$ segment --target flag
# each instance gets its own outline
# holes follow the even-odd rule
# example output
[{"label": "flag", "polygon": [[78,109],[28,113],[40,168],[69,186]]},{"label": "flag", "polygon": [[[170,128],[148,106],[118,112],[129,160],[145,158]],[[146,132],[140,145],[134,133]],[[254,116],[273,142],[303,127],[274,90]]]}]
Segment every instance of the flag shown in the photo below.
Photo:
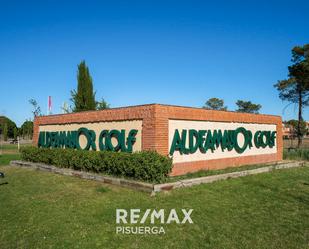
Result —
[{"label": "flag", "polygon": [[48,115],[50,115],[52,110],[52,103],[51,96],[48,96]]}]

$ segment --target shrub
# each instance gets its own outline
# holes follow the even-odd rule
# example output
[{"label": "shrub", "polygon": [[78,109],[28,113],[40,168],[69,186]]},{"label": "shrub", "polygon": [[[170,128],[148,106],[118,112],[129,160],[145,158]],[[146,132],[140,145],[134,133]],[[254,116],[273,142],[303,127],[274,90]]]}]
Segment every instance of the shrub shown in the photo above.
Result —
[{"label": "shrub", "polygon": [[172,159],[161,155],[153,151],[147,151],[130,153],[102,151],[103,152],[66,149],[58,149],[40,148],[29,146],[21,149],[21,156],[22,160],[47,164],[50,164],[59,167],[105,174],[121,177],[131,178],[133,179],[159,183],[165,181],[172,168]]}]

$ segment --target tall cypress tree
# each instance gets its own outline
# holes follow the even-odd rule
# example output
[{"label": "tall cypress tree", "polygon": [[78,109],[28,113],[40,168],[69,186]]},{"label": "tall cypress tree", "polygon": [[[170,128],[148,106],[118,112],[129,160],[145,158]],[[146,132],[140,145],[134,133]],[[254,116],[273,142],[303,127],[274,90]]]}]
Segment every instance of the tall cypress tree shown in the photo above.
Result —
[{"label": "tall cypress tree", "polygon": [[71,91],[72,99],[71,99],[74,105],[73,107],[73,111],[76,112],[84,111],[89,110],[95,110],[96,108],[95,94],[93,91],[93,86],[92,79],[89,72],[89,69],[86,64],[83,60],[78,66],[77,80],[78,82],[77,91],[75,90]]}]

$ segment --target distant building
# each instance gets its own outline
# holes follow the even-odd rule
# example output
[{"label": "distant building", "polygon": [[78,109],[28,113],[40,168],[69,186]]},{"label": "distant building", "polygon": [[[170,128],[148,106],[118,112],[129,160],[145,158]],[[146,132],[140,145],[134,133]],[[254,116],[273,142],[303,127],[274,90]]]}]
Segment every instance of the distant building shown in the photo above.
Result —
[{"label": "distant building", "polygon": [[[291,139],[296,137],[296,132],[293,127],[293,126],[285,122],[283,122],[282,131],[283,129],[282,135],[283,133],[283,139]],[[305,121],[306,123],[306,127],[309,132],[309,121]],[[309,133],[308,133],[303,137],[305,138],[309,138]]]},{"label": "distant building", "polygon": [[291,125],[284,122],[282,128],[283,128],[283,132],[282,132],[284,140],[285,139],[289,139],[293,138],[294,134],[294,130],[292,126]]}]

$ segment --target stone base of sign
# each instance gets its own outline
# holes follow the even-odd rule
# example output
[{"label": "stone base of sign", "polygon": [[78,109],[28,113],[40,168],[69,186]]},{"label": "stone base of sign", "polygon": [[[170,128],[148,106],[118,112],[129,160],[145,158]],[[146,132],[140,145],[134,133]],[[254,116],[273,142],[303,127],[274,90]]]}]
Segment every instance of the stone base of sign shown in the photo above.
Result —
[{"label": "stone base of sign", "polygon": [[215,182],[220,180],[224,180],[232,178],[236,178],[245,176],[249,175],[253,175],[263,173],[270,172],[274,170],[292,168],[305,166],[305,163],[300,161],[287,161],[289,162],[282,161],[269,166],[259,168],[248,170],[234,172],[215,175],[181,180],[176,182],[161,184],[154,185],[154,192],[157,192],[170,190],[178,188],[187,187],[204,183],[210,183]]},{"label": "stone base of sign", "polygon": [[179,181],[161,184],[154,184],[146,183],[130,180],[106,176],[94,173],[79,171],[74,170],[66,168],[60,168],[50,165],[21,161],[11,161],[9,165],[16,166],[25,167],[38,170],[51,172],[63,175],[73,176],[78,177],[84,179],[94,180],[109,184],[116,185],[128,188],[151,193],[154,194],[158,192],[167,191],[174,189],[193,186],[205,183],[210,183],[222,180],[241,177],[249,175],[253,175],[263,173],[270,172],[274,170],[292,168],[305,166],[305,162],[301,161],[284,161],[278,162],[268,166],[253,169],[222,174],[202,177],[180,180]]}]

